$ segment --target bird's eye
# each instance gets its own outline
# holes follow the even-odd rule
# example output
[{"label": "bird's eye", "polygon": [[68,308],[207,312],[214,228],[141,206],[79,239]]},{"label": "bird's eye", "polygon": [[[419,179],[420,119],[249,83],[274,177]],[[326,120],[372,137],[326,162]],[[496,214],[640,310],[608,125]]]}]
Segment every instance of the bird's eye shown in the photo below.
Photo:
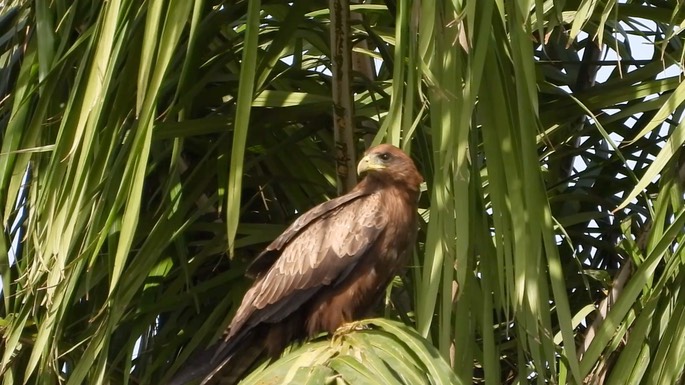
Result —
[{"label": "bird's eye", "polygon": [[379,158],[384,161],[388,161],[391,157],[392,156],[388,153],[381,153],[380,155],[379,153]]}]

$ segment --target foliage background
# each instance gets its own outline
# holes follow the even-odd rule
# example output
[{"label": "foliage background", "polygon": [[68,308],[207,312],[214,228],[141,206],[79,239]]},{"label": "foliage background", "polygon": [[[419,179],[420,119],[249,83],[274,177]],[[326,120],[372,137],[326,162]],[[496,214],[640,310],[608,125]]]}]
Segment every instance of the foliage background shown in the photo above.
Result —
[{"label": "foliage background", "polygon": [[[549,0],[424,2],[401,0],[352,5],[351,31],[357,64],[349,85],[353,92],[356,151],[381,140],[400,145],[413,155],[427,182],[419,207],[423,220],[414,259],[384,315],[409,323],[440,352],[458,378],[467,383],[683,383],[685,337],[683,194],[685,175],[682,66],[684,9],[678,1]],[[106,2],[13,0],[0,4],[0,119],[1,123],[0,174],[1,371],[3,384],[152,383],[176,370],[193,350],[218,339],[249,282],[241,275],[251,258],[301,212],[337,194],[336,143],[332,114],[331,55],[328,1],[110,0]],[[355,377],[336,363],[322,363],[321,379],[373,384],[374,377]],[[398,357],[417,368],[441,366],[439,356],[409,354],[410,346],[398,345]],[[372,351],[368,360],[390,366],[389,348]],[[384,324],[396,343],[410,340],[409,331]],[[637,40],[655,48],[649,58],[635,58]],[[357,347],[378,337],[362,331],[349,343]],[[363,374],[366,367],[348,360],[349,366]]]}]

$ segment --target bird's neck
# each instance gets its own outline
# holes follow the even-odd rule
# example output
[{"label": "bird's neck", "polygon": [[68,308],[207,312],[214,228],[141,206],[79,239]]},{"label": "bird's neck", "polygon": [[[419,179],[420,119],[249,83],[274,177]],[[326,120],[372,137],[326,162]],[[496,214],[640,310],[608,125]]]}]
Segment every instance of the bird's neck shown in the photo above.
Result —
[{"label": "bird's neck", "polygon": [[419,183],[415,183],[412,181],[378,177],[369,175],[362,180],[356,187],[369,194],[375,193],[380,191],[384,191],[389,193],[393,196],[401,199],[412,205],[416,205],[420,194],[420,188]]}]

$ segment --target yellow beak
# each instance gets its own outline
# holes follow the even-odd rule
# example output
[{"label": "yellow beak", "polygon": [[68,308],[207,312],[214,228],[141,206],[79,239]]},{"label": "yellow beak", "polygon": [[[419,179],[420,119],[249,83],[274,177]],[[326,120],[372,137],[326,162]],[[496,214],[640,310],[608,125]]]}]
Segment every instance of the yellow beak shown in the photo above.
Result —
[{"label": "yellow beak", "polygon": [[368,154],[362,158],[358,164],[357,170],[358,176],[365,172],[373,170],[379,170],[384,169],[387,167],[372,154]]}]

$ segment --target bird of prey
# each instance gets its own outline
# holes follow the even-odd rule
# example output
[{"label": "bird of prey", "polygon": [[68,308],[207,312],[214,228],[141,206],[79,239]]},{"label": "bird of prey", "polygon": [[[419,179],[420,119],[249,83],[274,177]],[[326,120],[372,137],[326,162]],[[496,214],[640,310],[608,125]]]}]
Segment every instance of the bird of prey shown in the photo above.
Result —
[{"label": "bird of prey", "polygon": [[387,144],[381,144],[368,150],[358,164],[357,172],[364,177],[349,193],[316,206],[299,217],[256,258],[246,271],[255,281],[244,297],[223,340],[194,360],[171,381],[170,385],[178,385],[202,378],[204,384],[215,383],[217,375],[235,357],[256,346],[274,358],[293,340],[314,336],[322,332],[334,333],[341,325],[364,318],[382,295],[389,282],[404,267],[414,245],[417,229],[417,203],[423,179],[411,158],[398,148]]}]

